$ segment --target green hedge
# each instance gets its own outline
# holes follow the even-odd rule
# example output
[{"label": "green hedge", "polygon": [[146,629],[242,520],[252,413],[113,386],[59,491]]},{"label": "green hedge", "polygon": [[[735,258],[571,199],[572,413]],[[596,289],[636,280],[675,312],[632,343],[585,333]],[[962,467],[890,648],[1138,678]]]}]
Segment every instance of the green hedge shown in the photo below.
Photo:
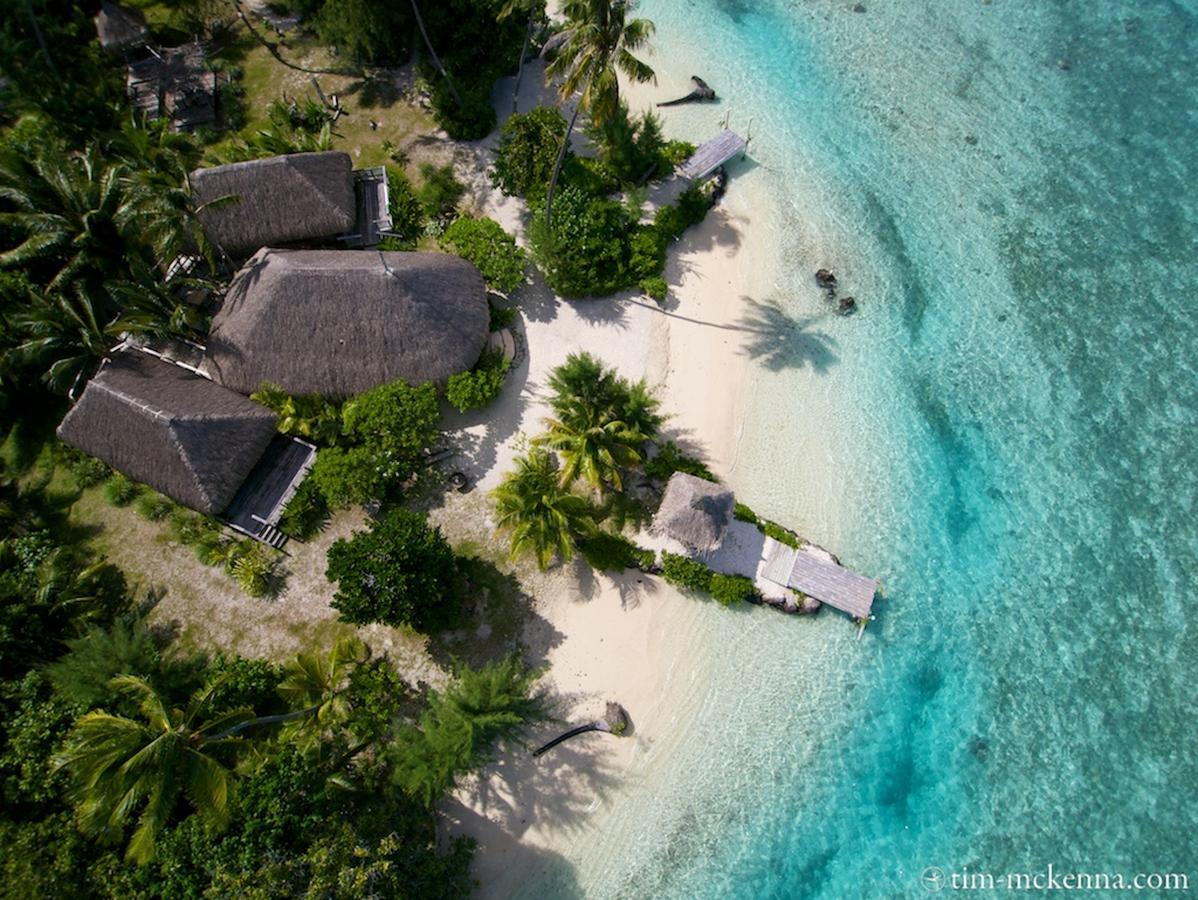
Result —
[{"label": "green hedge", "polygon": [[497,222],[488,218],[474,218],[462,216],[449,225],[440,239],[452,251],[475,265],[481,272],[488,286],[505,294],[510,294],[524,282],[526,253]]},{"label": "green hedge", "polygon": [[452,375],[448,380],[446,392],[446,400],[460,412],[487,407],[500,394],[511,364],[500,351],[486,351],[472,370]]},{"label": "green hedge", "polygon": [[759,517],[746,505],[736,501],[734,509],[734,518],[740,521],[747,522],[756,525],[760,523]]},{"label": "green hedge", "polygon": [[730,606],[739,602],[745,602],[757,596],[758,592],[752,580],[744,576],[717,573],[711,576],[710,589],[711,596],[724,606]]},{"label": "green hedge", "polygon": [[663,577],[671,583],[690,591],[706,593],[710,593],[714,574],[705,564],[680,555],[663,551],[661,559]]}]

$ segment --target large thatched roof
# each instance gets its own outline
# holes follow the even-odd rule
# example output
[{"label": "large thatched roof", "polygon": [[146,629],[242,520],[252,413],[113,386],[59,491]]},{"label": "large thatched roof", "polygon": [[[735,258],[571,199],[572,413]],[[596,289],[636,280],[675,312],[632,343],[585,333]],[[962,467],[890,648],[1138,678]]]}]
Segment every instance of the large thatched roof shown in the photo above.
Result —
[{"label": "large thatched roof", "polygon": [[338,152],[292,154],[196,170],[191,173],[192,190],[198,204],[207,204],[224,197],[237,197],[237,201],[200,211],[199,217],[208,235],[228,254],[242,259],[263,247],[319,238],[335,237],[353,230],[356,211],[351,159],[347,154]]},{"label": "large thatched roof", "polygon": [[276,415],[270,410],[234,392],[172,364],[135,350],[118,353],[92,380],[57,429],[60,439],[98,458],[133,479],[146,484],[189,507],[208,514],[219,514],[229,503],[275,434]]},{"label": "large thatched roof", "polygon": [[98,39],[105,50],[117,52],[145,43],[148,33],[144,17],[139,10],[126,8],[106,0],[102,1],[99,12],[94,19]]},{"label": "large thatched roof", "polygon": [[351,250],[309,251],[264,249],[254,256],[235,277],[210,331],[203,370],[221,384],[248,395],[268,381],[294,394],[315,392],[339,400],[399,378],[415,385],[429,380],[442,385],[450,375],[472,367],[488,339],[489,314],[482,276],[472,264],[448,254]]},{"label": "large thatched roof", "polygon": [[712,550],[719,546],[732,519],[735,502],[731,492],[717,484],[686,473],[677,472],[670,478],[659,508],[653,520],[653,531],[675,540],[693,550],[702,552]]}]

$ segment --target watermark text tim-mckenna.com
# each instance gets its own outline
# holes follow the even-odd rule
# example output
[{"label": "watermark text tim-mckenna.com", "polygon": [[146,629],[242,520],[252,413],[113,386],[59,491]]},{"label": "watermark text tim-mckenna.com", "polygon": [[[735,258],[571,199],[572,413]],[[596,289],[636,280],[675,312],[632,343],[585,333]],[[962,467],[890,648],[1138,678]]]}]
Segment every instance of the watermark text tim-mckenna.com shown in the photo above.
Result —
[{"label": "watermark text tim-mckenna.com", "polygon": [[955,891],[1167,891],[1189,892],[1190,886],[1189,875],[1182,873],[1142,873],[1134,874],[1061,871],[1050,864],[1044,870],[1036,871],[992,873],[964,868],[957,870],[931,866],[924,869],[920,877],[921,883],[928,892]]}]

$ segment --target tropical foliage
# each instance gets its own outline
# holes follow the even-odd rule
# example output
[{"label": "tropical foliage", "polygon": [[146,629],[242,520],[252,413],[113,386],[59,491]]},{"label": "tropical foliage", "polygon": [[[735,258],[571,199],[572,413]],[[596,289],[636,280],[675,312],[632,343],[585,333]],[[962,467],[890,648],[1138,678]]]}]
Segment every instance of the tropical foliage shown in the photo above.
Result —
[{"label": "tropical foliage", "polygon": [[524,282],[525,251],[516,245],[514,238],[492,219],[461,216],[454,220],[443,233],[441,241],[447,248],[471,262],[480,270],[488,286],[504,294],[510,294]]},{"label": "tropical foliage", "polygon": [[395,782],[406,792],[428,807],[452,789],[461,775],[481,768],[493,760],[495,745],[517,741],[531,725],[547,717],[544,699],[534,693],[534,686],[543,671],[528,668],[514,655],[476,670],[464,669],[445,691],[432,691],[418,727],[413,726],[401,731],[393,759]]},{"label": "tropical foliage", "polygon": [[543,570],[556,556],[567,561],[573,557],[575,537],[587,534],[593,527],[590,504],[564,487],[554,456],[542,447],[534,446],[524,455],[516,458],[514,469],[493,492],[499,528],[509,533],[512,556],[530,555],[534,558]]},{"label": "tropical foliage", "polygon": [[446,400],[460,412],[487,407],[501,392],[510,364],[501,351],[486,351],[471,371],[451,375],[448,380],[446,392]]},{"label": "tropical foliage", "polygon": [[422,514],[401,508],[392,508],[366,530],[334,543],[328,553],[327,579],[337,583],[333,604],[345,621],[357,624],[382,623],[392,625],[410,625],[423,630],[446,623],[453,614],[455,563],[453,551],[438,528],[430,527]]}]

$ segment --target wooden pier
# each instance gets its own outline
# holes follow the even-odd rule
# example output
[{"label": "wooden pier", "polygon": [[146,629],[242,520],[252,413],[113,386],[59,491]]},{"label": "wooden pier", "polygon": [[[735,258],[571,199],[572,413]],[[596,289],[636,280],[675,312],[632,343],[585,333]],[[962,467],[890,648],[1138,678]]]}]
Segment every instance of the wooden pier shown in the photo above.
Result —
[{"label": "wooden pier", "polygon": [[794,589],[848,614],[856,620],[866,620],[871,616],[872,603],[878,589],[877,581],[853,572],[808,550],[792,548],[769,538],[766,543],[765,552],[766,560],[761,573],[763,577],[777,584]]},{"label": "wooden pier", "polygon": [[693,182],[702,181],[710,176],[723,165],[734,158],[743,155],[747,147],[747,141],[732,131],[725,128],[720,134],[701,145],[691,157],[679,167],[678,172],[680,176]]}]

